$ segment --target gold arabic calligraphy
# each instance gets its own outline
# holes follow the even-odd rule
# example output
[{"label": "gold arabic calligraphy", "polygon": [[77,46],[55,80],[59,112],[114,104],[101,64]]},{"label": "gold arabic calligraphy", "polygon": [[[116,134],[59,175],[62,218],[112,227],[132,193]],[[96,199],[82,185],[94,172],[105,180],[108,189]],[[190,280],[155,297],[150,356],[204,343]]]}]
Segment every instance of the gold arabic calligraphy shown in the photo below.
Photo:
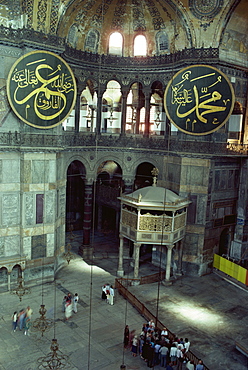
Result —
[{"label": "gold arabic calligraphy", "polygon": [[[19,105],[26,104],[25,108],[26,114],[26,120],[28,117],[28,110],[30,107],[30,99],[33,98],[33,109],[38,117],[43,120],[51,120],[61,115],[65,108],[67,100],[66,96],[69,92],[74,91],[74,87],[71,76],[64,72],[62,72],[61,64],[58,64],[55,70],[47,63],[41,63],[33,70],[31,66],[45,60],[40,60],[38,61],[32,62],[26,65],[26,68],[19,70],[16,68],[13,73],[12,79],[17,85],[13,95],[15,103]],[[24,95],[25,89],[28,90],[27,96],[19,98]],[[46,79],[41,75],[48,71]],[[48,110],[51,113],[45,114]]]},{"label": "gold arabic calligraphy", "polygon": [[[190,80],[191,75],[191,71],[185,71],[182,76],[181,81],[172,86],[172,92],[171,103],[177,105],[176,114],[178,118],[188,118],[185,122],[186,126],[186,129],[188,129],[188,125],[191,121],[192,127],[192,131],[194,131],[195,125],[198,122],[197,119],[201,122],[206,123],[209,121],[204,116],[208,115],[211,113],[222,112],[226,110],[226,105],[229,99],[226,100],[222,99],[222,94],[216,89],[216,85],[222,82],[222,76],[216,76],[216,72],[203,75],[199,77],[193,78]],[[217,77],[214,83],[210,85],[199,88],[195,81],[206,78],[206,79],[211,77]],[[185,88],[184,83],[188,81],[193,84],[193,88]],[[219,123],[217,116],[213,118],[211,123],[215,125]],[[195,113],[196,119],[191,120],[189,117],[193,113]],[[186,107],[189,106],[191,107],[187,110],[181,108]],[[211,92],[210,89],[214,87],[215,85],[215,90]],[[217,105],[217,102],[221,103],[221,105]]]}]

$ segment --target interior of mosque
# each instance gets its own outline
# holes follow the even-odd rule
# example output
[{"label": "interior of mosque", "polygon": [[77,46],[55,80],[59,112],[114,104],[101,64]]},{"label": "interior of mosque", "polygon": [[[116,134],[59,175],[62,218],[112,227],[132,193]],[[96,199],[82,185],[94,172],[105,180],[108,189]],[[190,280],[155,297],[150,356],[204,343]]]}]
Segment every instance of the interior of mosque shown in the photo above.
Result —
[{"label": "interior of mosque", "polygon": [[[67,250],[66,235],[74,230],[81,231],[82,238],[78,253],[85,258],[94,254],[93,236],[95,232],[114,233],[121,246],[128,249],[138,273],[139,256],[146,254],[149,260],[166,268],[170,275],[180,274],[200,276],[211,271],[215,253],[248,269],[248,205],[247,159],[248,13],[246,0],[180,0],[137,1],[133,0],[0,0],[0,55],[1,59],[0,86],[0,284],[10,290],[19,275],[29,282],[43,276],[49,280],[66,262],[63,256]],[[128,204],[124,223],[122,196],[147,187],[154,187],[154,176],[158,188],[166,188],[188,202],[183,232],[167,244],[164,239],[169,225],[164,222],[181,209],[166,210],[167,203],[162,199],[165,208],[156,214],[146,207],[143,216],[146,232],[137,244],[138,225],[134,226],[135,210]],[[195,76],[191,91],[181,83],[195,73],[204,74],[209,87],[197,85],[200,78]],[[227,90],[231,91],[220,108],[216,103]],[[210,87],[218,83],[221,88],[214,90],[200,103]],[[149,237],[154,232],[163,233],[156,240]],[[139,196],[135,208],[140,213]],[[211,79],[212,75],[219,76],[214,83]],[[53,59],[57,68],[50,67]],[[153,169],[158,169],[156,176],[152,174]],[[168,267],[168,257],[171,246],[171,255]],[[229,110],[224,118],[221,112]],[[195,106],[189,106],[195,98]],[[124,274],[119,267],[115,269]]]}]

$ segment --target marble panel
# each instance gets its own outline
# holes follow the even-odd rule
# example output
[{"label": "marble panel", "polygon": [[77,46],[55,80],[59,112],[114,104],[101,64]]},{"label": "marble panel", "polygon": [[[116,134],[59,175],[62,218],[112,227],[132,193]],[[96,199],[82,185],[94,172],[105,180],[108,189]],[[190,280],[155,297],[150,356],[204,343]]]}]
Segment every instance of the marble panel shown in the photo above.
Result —
[{"label": "marble panel", "polygon": [[35,259],[39,258],[46,257],[46,235],[36,235],[31,237],[31,259]]},{"label": "marble panel", "polygon": [[3,179],[2,173],[2,169],[3,165],[2,164],[2,160],[0,160],[0,183],[2,183]]},{"label": "marble panel", "polygon": [[19,213],[20,215],[19,206],[20,208],[19,195],[17,194],[3,194],[2,199],[2,225],[5,226],[10,226],[19,224],[20,220],[20,218]]},{"label": "marble panel", "polygon": [[25,223],[27,225],[33,225],[34,223],[34,194],[30,193],[26,193],[25,195],[24,193],[24,205]]},{"label": "marble panel", "polygon": [[54,254],[54,234],[48,234],[47,237],[47,257],[52,257]]},{"label": "marble panel", "polygon": [[54,214],[56,209],[55,202],[55,193],[54,191],[50,191],[45,193],[45,222],[48,223],[53,223],[54,221],[55,214]]},{"label": "marble panel", "polygon": [[23,253],[26,257],[26,258],[30,260],[31,258],[31,238],[30,236],[28,237],[24,237],[23,240]]},{"label": "marble panel", "polygon": [[49,161],[39,160],[33,160],[32,163],[32,183],[44,184],[48,182],[49,176]]},{"label": "marble panel", "polygon": [[18,160],[7,159],[3,161],[2,166],[2,182],[5,183],[19,183],[20,181],[20,164],[19,160]]},{"label": "marble panel", "polygon": [[197,213],[196,222],[199,224],[205,224],[206,218],[206,211],[207,199],[207,195],[200,195],[198,196],[197,207]]},{"label": "marble panel", "polygon": [[25,160],[24,163],[23,176],[23,180],[22,178],[23,183],[30,184],[31,182],[32,177],[31,166],[31,161],[29,160]]},{"label": "marble panel", "polygon": [[48,182],[51,183],[57,182],[56,181],[56,161],[54,160],[50,160],[49,163],[49,168],[48,175],[49,175]]},{"label": "marble panel", "polygon": [[66,193],[65,188],[61,188],[59,194],[59,215],[60,217],[64,217],[65,215],[66,199]]},{"label": "marble panel", "polygon": [[18,235],[12,235],[14,236],[5,237],[5,245],[4,250],[5,248],[5,255],[6,257],[13,256],[19,254],[20,254],[20,236]]},{"label": "marble panel", "polygon": [[4,237],[0,237],[0,256],[4,256],[4,248],[5,238]]}]

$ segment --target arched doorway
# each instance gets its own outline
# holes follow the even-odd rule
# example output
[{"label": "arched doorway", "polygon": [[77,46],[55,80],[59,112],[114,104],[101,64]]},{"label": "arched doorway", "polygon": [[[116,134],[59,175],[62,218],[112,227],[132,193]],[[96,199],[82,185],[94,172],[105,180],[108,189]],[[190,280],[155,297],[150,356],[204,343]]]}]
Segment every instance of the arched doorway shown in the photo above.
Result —
[{"label": "arched doorway", "polygon": [[143,162],[145,163],[142,163],[137,167],[135,180],[134,185],[134,189],[136,190],[147,186],[151,186],[153,182],[153,177],[151,171],[153,170],[154,166],[154,165],[148,162]]},{"label": "arched doorway", "polygon": [[83,230],[84,201],[84,196],[85,182],[84,184],[85,176],[85,169],[83,165],[80,161],[76,160],[69,165],[67,172],[66,198],[66,231],[77,230]]},{"label": "arched doorway", "polygon": [[230,229],[226,228],[221,232],[219,243],[219,255],[221,256],[226,255],[224,256],[229,256],[229,230]]},{"label": "arched doorway", "polygon": [[0,292],[4,292],[8,291],[8,273],[7,268],[3,267],[1,268],[0,269]]},{"label": "arched doorway", "polygon": [[111,233],[118,234],[119,225],[120,203],[118,199],[121,191],[122,183],[122,171],[120,166],[116,162],[112,161],[105,161],[99,166],[98,171],[96,186],[96,212],[95,221],[97,229],[105,234]]}]

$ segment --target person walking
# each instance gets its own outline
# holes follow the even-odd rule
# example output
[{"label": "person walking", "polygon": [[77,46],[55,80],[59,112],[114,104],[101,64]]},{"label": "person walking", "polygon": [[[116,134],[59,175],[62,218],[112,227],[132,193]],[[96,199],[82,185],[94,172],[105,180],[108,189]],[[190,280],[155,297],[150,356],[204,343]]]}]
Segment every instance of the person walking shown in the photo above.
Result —
[{"label": "person walking", "polygon": [[67,299],[65,307],[65,319],[68,320],[72,315],[72,303],[70,299]]},{"label": "person walking", "polygon": [[25,310],[23,309],[21,309],[18,315],[18,322],[19,330],[22,331],[24,322],[25,314]]},{"label": "person walking", "polygon": [[77,313],[77,306],[79,299],[78,293],[75,293],[73,300],[73,309],[74,313]]},{"label": "person walking", "polygon": [[203,370],[204,368],[203,361],[201,360],[199,360],[198,364],[196,366],[196,370]]},{"label": "person walking", "polygon": [[65,312],[65,308],[67,297],[68,296],[64,296],[63,300],[62,301],[62,312]]},{"label": "person walking", "polygon": [[29,337],[30,333],[31,323],[31,318],[28,316],[26,316],[24,320],[24,335],[28,335]]},{"label": "person walking", "polygon": [[31,318],[33,311],[30,307],[31,306],[28,306],[25,313],[25,316],[31,320]]},{"label": "person walking", "polygon": [[106,284],[105,289],[106,287],[106,291],[105,291],[107,299],[107,303],[109,303],[110,295],[110,285],[108,284]]},{"label": "person walking", "polygon": [[132,347],[131,351],[133,356],[136,357],[138,352],[138,340],[137,335],[135,335],[132,341]]},{"label": "person walking", "polygon": [[14,333],[16,330],[17,325],[18,321],[18,315],[16,311],[15,311],[12,316],[12,328]]},{"label": "person walking", "polygon": [[159,351],[161,360],[161,367],[164,367],[165,369],[167,361],[167,356],[169,351],[168,346],[167,348],[164,344],[160,349]]},{"label": "person walking", "polygon": [[114,296],[115,294],[113,286],[111,284],[110,289],[110,294],[109,303],[110,305],[114,305]]},{"label": "person walking", "polygon": [[104,302],[105,301],[107,300],[106,291],[106,285],[103,285],[102,288],[102,293],[101,298]]},{"label": "person walking", "polygon": [[129,327],[130,326],[126,325],[124,331],[124,339],[123,344],[124,342],[124,348],[127,348],[129,344]]}]

